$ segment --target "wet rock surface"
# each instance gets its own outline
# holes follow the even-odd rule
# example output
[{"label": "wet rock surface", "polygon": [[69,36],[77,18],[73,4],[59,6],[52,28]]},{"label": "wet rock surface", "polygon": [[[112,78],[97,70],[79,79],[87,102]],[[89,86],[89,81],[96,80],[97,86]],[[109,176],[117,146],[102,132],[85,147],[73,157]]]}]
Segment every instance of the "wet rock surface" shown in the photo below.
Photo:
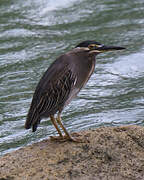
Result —
[{"label": "wet rock surface", "polygon": [[79,133],[84,137],[82,138],[86,138],[90,141],[85,143],[63,142],[55,142],[50,140],[50,139],[39,142],[18,150],[14,152],[7,154],[0,158],[0,180],[38,180],[42,179],[47,180],[59,180],[63,179],[68,180],[112,180],[144,180],[144,127],[138,126],[130,125],[132,126],[110,127],[101,127],[93,130],[89,130]]}]

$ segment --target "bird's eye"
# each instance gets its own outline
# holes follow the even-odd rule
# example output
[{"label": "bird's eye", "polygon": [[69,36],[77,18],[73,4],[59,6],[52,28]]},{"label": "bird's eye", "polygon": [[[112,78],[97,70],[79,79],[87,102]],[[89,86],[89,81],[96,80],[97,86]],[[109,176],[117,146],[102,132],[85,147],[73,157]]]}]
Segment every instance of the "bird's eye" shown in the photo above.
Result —
[{"label": "bird's eye", "polygon": [[93,49],[97,46],[95,44],[91,44],[87,47],[91,50]]},{"label": "bird's eye", "polygon": [[91,50],[93,50],[97,48],[101,47],[101,45],[95,44],[91,44],[87,47]]}]

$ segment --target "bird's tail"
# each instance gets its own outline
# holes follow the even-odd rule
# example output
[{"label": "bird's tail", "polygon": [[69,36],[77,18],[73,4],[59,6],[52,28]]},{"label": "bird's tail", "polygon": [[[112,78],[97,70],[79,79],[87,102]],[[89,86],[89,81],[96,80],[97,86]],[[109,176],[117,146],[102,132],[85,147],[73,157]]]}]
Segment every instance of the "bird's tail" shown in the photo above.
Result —
[{"label": "bird's tail", "polygon": [[30,107],[30,110],[29,110],[25,124],[25,127],[26,129],[30,129],[32,126],[32,131],[35,132],[39,123],[40,123],[40,118],[39,114],[36,110],[32,111]]}]

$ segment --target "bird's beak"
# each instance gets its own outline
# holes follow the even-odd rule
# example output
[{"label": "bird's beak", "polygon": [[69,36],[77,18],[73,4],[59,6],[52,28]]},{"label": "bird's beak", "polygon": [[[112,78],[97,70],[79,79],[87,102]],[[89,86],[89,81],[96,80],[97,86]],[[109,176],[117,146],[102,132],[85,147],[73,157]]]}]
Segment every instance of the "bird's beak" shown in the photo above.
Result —
[{"label": "bird's beak", "polygon": [[100,53],[109,51],[122,50],[127,48],[116,46],[112,46],[98,45],[100,46],[95,46],[95,48],[91,51],[94,51]]},{"label": "bird's beak", "polygon": [[126,49],[127,48],[116,46],[107,46],[103,45],[101,46],[96,48],[98,51],[103,52],[111,51],[120,50]]}]

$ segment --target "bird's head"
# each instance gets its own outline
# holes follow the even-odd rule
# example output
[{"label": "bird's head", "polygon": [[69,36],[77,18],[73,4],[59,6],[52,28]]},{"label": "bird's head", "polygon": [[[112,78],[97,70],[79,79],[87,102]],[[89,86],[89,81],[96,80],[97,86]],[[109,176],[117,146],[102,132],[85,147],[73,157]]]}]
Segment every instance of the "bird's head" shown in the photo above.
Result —
[{"label": "bird's head", "polygon": [[121,50],[125,49],[124,47],[114,46],[107,46],[99,43],[95,41],[89,40],[85,41],[84,41],[80,43],[76,46],[76,48],[80,48],[84,50],[85,51],[87,51],[93,54],[97,54],[109,51]]}]

